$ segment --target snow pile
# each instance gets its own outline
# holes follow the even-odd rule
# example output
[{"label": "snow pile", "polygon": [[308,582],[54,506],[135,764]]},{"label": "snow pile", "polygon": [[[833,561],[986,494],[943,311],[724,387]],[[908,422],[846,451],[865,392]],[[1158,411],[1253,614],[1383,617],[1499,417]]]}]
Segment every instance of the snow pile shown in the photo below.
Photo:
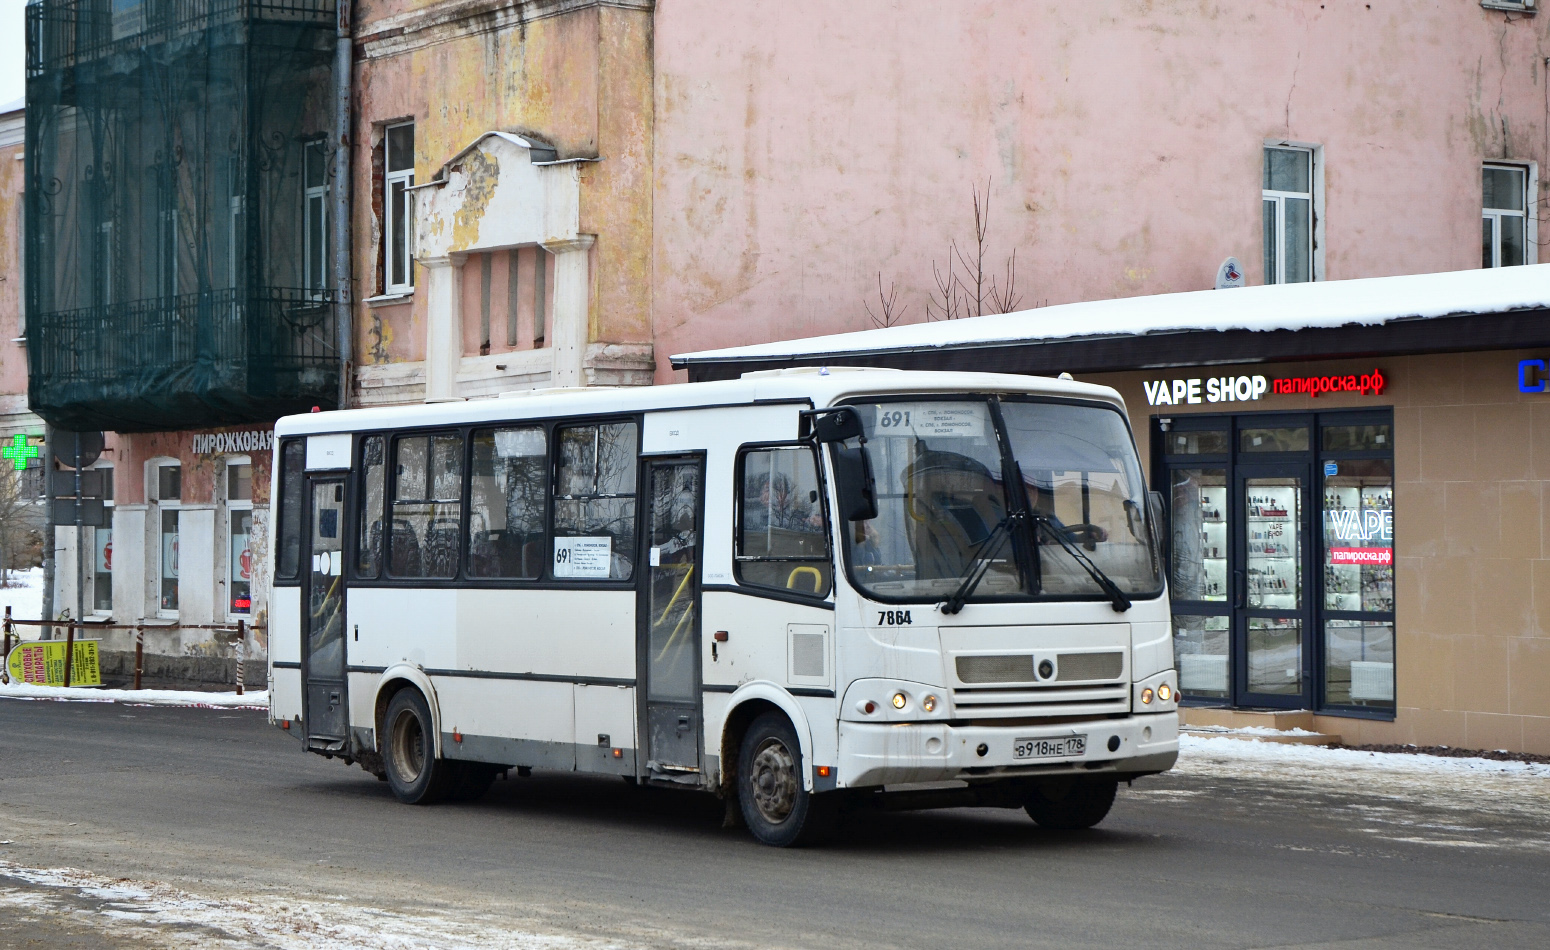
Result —
[{"label": "snow pile", "polygon": [[116,941],[139,937],[164,948],[281,948],[285,950],[450,950],[454,948],[490,948],[494,950],[601,950],[633,946],[618,942],[519,930],[489,915],[422,913],[410,914],[360,906],[340,898],[332,900],[265,894],[235,898],[216,898],[191,894],[163,883],[108,878],[73,868],[36,869],[0,861],[0,906],[24,934],[26,923],[15,918],[28,915],[69,915],[71,924],[111,934]]},{"label": "snow pile", "polygon": [[268,692],[264,690],[246,692],[240,696],[234,692],[211,692],[147,689],[142,690],[108,689],[93,687],[57,687],[18,683],[0,684],[0,698],[37,700],[100,702],[117,702],[135,705],[193,707],[200,708],[268,708]]},{"label": "snow pile", "polygon": [[[9,605],[13,619],[42,619],[43,570],[39,567],[10,573],[9,586],[0,587],[0,616]],[[25,634],[28,639],[35,637],[37,628],[28,627],[18,632]]]},{"label": "snow pile", "polygon": [[1380,325],[1395,321],[1550,308],[1550,263],[1517,267],[1198,291],[1133,297],[1065,304],[1011,313],[905,325],[671,356],[675,368],[698,362],[844,355],[848,353],[928,350],[948,346],[969,346],[1041,340],[1078,339],[1172,332],[1249,330],[1254,331],[1299,330],[1357,325]]},{"label": "snow pile", "polygon": [[1371,752],[1315,746],[1258,742],[1210,736],[1180,735],[1180,755],[1178,770],[1186,772],[1210,772],[1234,764],[1256,770],[1262,767],[1303,770],[1312,775],[1322,772],[1374,771],[1420,775],[1447,774],[1473,776],[1488,775],[1515,776],[1544,782],[1543,794],[1550,795],[1550,765],[1467,757],[1444,757],[1416,754]]},{"label": "snow pile", "polygon": [[1305,737],[1322,735],[1319,733],[1299,728],[1279,730],[1268,727],[1258,726],[1236,727],[1232,728],[1220,726],[1189,726],[1184,728],[1187,734],[1199,734],[1208,733],[1214,736],[1244,736],[1265,737],[1286,736],[1284,737],[1300,736]]}]

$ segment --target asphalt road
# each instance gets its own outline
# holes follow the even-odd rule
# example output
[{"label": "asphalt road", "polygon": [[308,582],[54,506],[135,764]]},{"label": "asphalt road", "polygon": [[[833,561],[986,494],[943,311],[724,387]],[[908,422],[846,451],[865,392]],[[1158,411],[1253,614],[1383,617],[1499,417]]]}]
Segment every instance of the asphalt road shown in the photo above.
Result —
[{"label": "asphalt road", "polygon": [[[361,770],[307,755],[255,712],[0,700],[0,904],[0,947],[132,947],[172,945],[156,921],[101,914],[100,896],[27,882],[17,869],[78,868],[111,878],[164,882],[211,899],[320,900],[392,914],[430,914],[443,921],[482,921],[528,932],[598,937],[647,946],[916,947],[1544,947],[1550,944],[1550,827],[1532,813],[1487,810],[1462,823],[1457,806],[1409,803],[1403,821],[1414,833],[1394,835],[1394,798],[1363,787],[1300,786],[1252,778],[1170,774],[1124,789],[1108,821],[1090,833],[1043,833],[1020,812],[974,809],[858,816],[836,843],[816,850],[775,850],[722,827],[719,802],[698,794],[630,787],[617,780],[548,773],[503,781],[479,803],[422,808],[399,805],[386,786]],[[1443,845],[1424,829],[1449,828]]]}]

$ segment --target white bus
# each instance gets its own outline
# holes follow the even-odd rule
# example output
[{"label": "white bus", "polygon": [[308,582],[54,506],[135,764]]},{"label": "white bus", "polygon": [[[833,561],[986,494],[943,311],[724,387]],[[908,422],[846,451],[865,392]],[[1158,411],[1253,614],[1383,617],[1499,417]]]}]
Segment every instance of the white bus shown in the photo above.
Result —
[{"label": "white bus", "polygon": [[314,752],[364,766],[409,804],[478,796],[505,770],[555,769],[617,774],[630,781],[705,790],[727,798],[759,841],[784,846],[821,839],[845,807],[1020,806],[1043,827],[1091,827],[1109,812],[1118,783],[1171,768],[1177,757],[1177,685],[1154,499],[1147,494],[1122,399],[1109,388],[1035,377],[829,368],[750,373],[739,380],[641,388],[533,391],[482,400],[290,416],[276,424],[269,659],[271,719]]}]

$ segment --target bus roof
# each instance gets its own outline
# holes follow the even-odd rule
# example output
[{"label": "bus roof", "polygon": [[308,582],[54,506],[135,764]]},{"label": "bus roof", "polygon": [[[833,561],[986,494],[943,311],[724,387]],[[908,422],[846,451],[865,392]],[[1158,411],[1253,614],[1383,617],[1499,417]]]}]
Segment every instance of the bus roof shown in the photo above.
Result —
[{"label": "bus roof", "polygon": [[747,405],[759,402],[809,402],[826,407],[842,399],[867,395],[969,392],[1014,392],[1106,401],[1123,409],[1123,400],[1113,388],[1047,377],[982,373],[912,371],[866,368],[827,367],[782,369],[748,373],[734,380],[613,388],[600,387],[545,389],[507,393],[500,396],[423,404],[398,405],[287,416],[276,422],[276,436],[302,435],[547,418]]}]

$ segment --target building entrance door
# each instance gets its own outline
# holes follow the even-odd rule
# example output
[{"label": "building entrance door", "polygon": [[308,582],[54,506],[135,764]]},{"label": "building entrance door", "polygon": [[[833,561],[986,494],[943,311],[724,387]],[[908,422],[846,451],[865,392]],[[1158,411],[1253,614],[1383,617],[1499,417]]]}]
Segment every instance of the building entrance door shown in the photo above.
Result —
[{"label": "building entrance door", "polygon": [[703,465],[699,458],[646,460],[647,501],[644,570],[642,577],[639,640],[648,776],[670,779],[700,771],[700,597],[701,525],[703,506]]},{"label": "building entrance door", "polygon": [[338,478],[309,478],[308,522],[303,532],[309,543],[304,555],[302,614],[304,709],[308,748],[331,751],[345,749],[348,724],[346,682],[345,606],[342,545],[344,514],[344,481]]},{"label": "building entrance door", "polygon": [[1305,651],[1308,603],[1304,571],[1307,542],[1307,464],[1238,465],[1235,475],[1235,493],[1239,513],[1232,583],[1234,608],[1232,620],[1236,659],[1234,701],[1239,705],[1306,709],[1312,700],[1308,690],[1310,665]]}]

